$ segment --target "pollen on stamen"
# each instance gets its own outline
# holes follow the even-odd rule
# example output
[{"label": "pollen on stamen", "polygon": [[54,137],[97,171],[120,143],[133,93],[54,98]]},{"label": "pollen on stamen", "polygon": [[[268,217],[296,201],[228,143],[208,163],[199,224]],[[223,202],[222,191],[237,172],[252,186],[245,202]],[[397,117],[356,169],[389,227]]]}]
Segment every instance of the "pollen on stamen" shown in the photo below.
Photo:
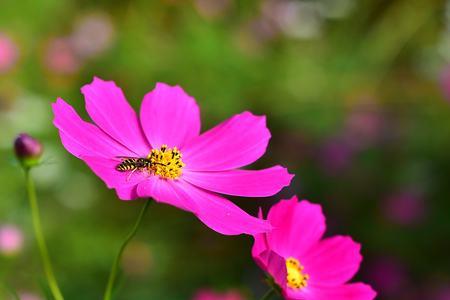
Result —
[{"label": "pollen on stamen", "polygon": [[182,156],[181,152],[175,147],[169,149],[167,145],[163,145],[158,149],[153,149],[148,156],[151,162],[150,170],[152,174],[160,176],[162,178],[171,179],[175,179],[181,176],[182,172],[182,168],[186,165],[181,160]]},{"label": "pollen on stamen", "polygon": [[287,269],[286,282],[287,286],[293,289],[302,289],[306,287],[307,287],[307,282],[309,278],[308,274],[303,273],[304,268],[297,259],[291,257],[287,259],[286,260],[286,271]]}]

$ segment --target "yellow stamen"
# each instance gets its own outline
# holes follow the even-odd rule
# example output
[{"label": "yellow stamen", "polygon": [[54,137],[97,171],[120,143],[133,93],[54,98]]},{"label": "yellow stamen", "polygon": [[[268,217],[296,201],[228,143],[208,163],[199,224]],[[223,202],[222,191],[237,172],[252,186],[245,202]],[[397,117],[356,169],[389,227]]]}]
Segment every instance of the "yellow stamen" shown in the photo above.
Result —
[{"label": "yellow stamen", "polygon": [[306,287],[307,287],[307,282],[309,278],[308,274],[303,273],[304,268],[297,259],[291,257],[287,259],[286,260],[285,264],[286,262],[287,276],[286,278],[287,282],[287,286],[293,289],[302,289]]},{"label": "yellow stamen", "polygon": [[176,147],[172,148],[168,148],[167,145],[162,145],[159,150],[157,149],[152,149],[151,153],[148,156],[151,162],[150,170],[152,174],[157,175],[163,178],[170,179],[175,179],[181,176],[182,172],[182,168],[186,165],[181,161],[182,155]]}]

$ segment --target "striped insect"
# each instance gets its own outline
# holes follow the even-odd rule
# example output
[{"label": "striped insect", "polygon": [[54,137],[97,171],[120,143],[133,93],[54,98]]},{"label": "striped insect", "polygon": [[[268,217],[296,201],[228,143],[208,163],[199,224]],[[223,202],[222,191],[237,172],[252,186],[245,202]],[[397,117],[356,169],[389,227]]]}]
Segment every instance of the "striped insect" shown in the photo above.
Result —
[{"label": "striped insect", "polygon": [[127,182],[128,181],[132,174],[136,171],[147,171],[151,169],[152,165],[152,164],[151,160],[147,158],[131,157],[117,157],[122,159],[122,161],[117,165],[116,165],[115,169],[120,172],[126,172],[131,171],[127,178]]}]

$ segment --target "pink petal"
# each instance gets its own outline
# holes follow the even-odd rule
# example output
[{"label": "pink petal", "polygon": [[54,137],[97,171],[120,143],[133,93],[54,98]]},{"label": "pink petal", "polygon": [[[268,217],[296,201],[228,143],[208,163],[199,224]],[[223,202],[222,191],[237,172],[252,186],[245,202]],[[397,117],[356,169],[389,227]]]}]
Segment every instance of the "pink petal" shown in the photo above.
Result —
[{"label": "pink petal", "polygon": [[267,221],[259,219],[248,214],[230,201],[217,195],[199,189],[187,183],[183,187],[197,203],[199,208],[197,215],[199,219],[212,229],[220,233],[227,235],[250,234],[250,235],[269,231],[273,228]]},{"label": "pink petal", "polygon": [[[252,250],[252,256],[257,264],[258,264],[258,266],[264,270],[266,270],[267,260],[266,262],[266,257],[263,256],[262,253],[267,253],[268,249],[269,251],[269,246],[267,241],[267,237],[266,233],[260,233],[254,235],[254,242],[251,252]],[[263,219],[263,215],[262,210],[263,209],[259,208],[258,217],[259,219]]]},{"label": "pink petal", "polygon": [[310,275],[311,284],[330,285],[336,285],[345,283],[353,277],[359,268],[362,258],[360,251],[361,246],[349,237],[343,236],[337,236],[325,239],[314,245],[306,255],[301,259],[305,267],[305,272]]},{"label": "pink petal", "polygon": [[179,182],[174,180],[170,180],[162,179],[156,176],[151,176],[149,179],[142,182],[138,185],[137,192],[140,197],[152,197],[155,201],[168,204],[184,210],[196,213],[198,209],[198,205],[186,194],[184,190],[179,187]]},{"label": "pink petal", "polygon": [[186,142],[199,135],[200,131],[200,117],[199,108],[194,98],[185,93],[183,89],[178,86],[173,87],[162,83],[157,83],[155,89],[146,94],[142,103],[140,115],[141,123],[148,140],[154,148],[159,148],[162,144],[166,144],[170,147],[176,147],[182,149]]},{"label": "pink petal", "polygon": [[93,124],[83,121],[78,115],[73,108],[60,98],[58,98],[56,102],[51,104],[55,117],[53,123],[58,128],[61,139],[64,146],[70,153],[79,158],[84,155],[89,156],[105,157],[126,156],[136,156],[136,154],[123,146],[111,138]]},{"label": "pink petal", "polygon": [[266,120],[264,116],[256,116],[248,112],[244,112],[229,119],[199,136],[190,142],[183,150],[183,160],[186,164],[186,169],[197,171],[220,171],[233,169],[245,166],[255,161],[265,153],[270,137],[270,133],[266,126]]},{"label": "pink petal", "polygon": [[120,161],[120,160],[99,157],[81,156],[80,158],[89,166],[96,175],[102,179],[109,188],[115,188],[119,198],[123,200],[131,200],[137,198],[136,188],[139,183],[147,179],[148,175],[138,171],[133,172],[130,176],[130,172],[120,172],[114,169]]},{"label": "pink petal", "polygon": [[184,176],[184,179],[192,184],[207,190],[219,193],[238,196],[257,197],[264,197],[273,195],[279,192],[283,187],[288,186],[293,176],[287,172],[287,169],[280,166],[276,166],[271,168],[260,170],[235,170],[215,172],[199,172],[187,170],[183,172]]},{"label": "pink petal", "polygon": [[149,152],[150,147],[142,132],[136,113],[127,101],[121,89],[112,81],[105,81],[95,77],[92,83],[83,86],[81,90],[85,97],[87,111],[92,120],[106,133],[126,147],[142,156],[146,156]]},{"label": "pink petal", "polygon": [[266,263],[267,261],[266,270],[271,276],[281,289],[287,289],[286,282],[287,271],[286,268],[285,259],[276,253],[272,251],[268,250],[270,251],[263,252],[262,255],[266,257]]},{"label": "pink petal", "polygon": [[336,300],[373,300],[376,296],[376,292],[368,285],[361,283],[350,283],[352,284],[340,285],[334,287],[322,288],[312,288],[311,286],[312,291],[310,295],[303,299],[310,300],[327,300],[331,299]]},{"label": "pink petal", "polygon": [[253,217],[228,200],[211,193],[202,190],[182,180],[168,180],[158,179],[160,180],[149,184],[147,180],[138,185],[138,192],[139,196],[150,196],[154,197],[156,201],[164,202],[195,213],[200,220],[206,225],[217,232],[227,235],[235,235],[244,233],[253,234],[270,231],[271,225],[266,221]]},{"label": "pink petal", "polygon": [[139,198],[137,192],[137,185],[133,185],[135,186],[125,186],[116,188],[116,193],[119,199],[124,200],[133,200]]},{"label": "pink petal", "polygon": [[260,267],[260,268],[271,276],[280,288],[285,289],[286,287],[286,280],[287,272],[286,268],[285,259],[276,253],[269,249],[259,253],[257,258],[254,257],[256,262]]},{"label": "pink petal", "polygon": [[283,200],[276,204],[270,209],[267,220],[271,223],[274,229],[268,236],[268,241],[271,248],[279,254],[285,257],[293,256],[301,259],[304,254],[308,252],[311,247],[320,240],[326,228],[325,223],[325,218],[322,212],[320,205],[314,204],[304,200],[300,202],[296,202],[298,198],[294,197],[289,200]]}]

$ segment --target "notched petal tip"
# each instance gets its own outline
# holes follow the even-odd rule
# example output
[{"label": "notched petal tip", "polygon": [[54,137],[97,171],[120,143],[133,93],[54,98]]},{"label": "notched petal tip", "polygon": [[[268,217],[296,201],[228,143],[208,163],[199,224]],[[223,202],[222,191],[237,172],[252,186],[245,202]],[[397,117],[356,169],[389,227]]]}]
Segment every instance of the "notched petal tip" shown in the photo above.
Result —
[{"label": "notched petal tip", "polygon": [[56,112],[54,111],[60,107],[65,105],[70,106],[65,100],[60,97],[57,97],[56,101],[51,103],[51,106],[54,113]]},{"label": "notched petal tip", "polygon": [[114,90],[120,90],[121,93],[123,93],[121,88],[118,86],[114,80],[106,80],[101,78],[97,76],[93,76],[93,77],[92,81],[82,86],[80,90],[85,95],[91,89],[99,88],[102,89],[106,89],[111,88]]},{"label": "notched petal tip", "polygon": [[95,75],[94,74],[92,82],[98,81],[103,82],[107,81],[103,79]]},{"label": "notched petal tip", "polygon": [[334,237],[340,239],[340,243],[345,244],[347,244],[348,249],[349,248],[348,252],[352,251],[354,256],[354,261],[356,261],[358,265],[362,262],[363,258],[361,251],[362,245],[358,242],[354,240],[351,236],[345,235],[339,235]]},{"label": "notched petal tip", "polygon": [[184,145],[200,134],[200,109],[193,97],[188,94],[179,86],[171,86],[164,83],[158,82],[153,90],[145,95],[141,105],[140,118],[143,130],[148,140],[153,148],[158,148],[165,144],[171,147],[175,147],[182,149]]},{"label": "notched petal tip", "polygon": [[253,113],[253,112],[246,110],[244,111],[243,111],[239,114],[237,115],[240,115],[248,117],[252,117],[259,120],[263,122],[266,122],[266,115],[258,115]]},{"label": "notched petal tip", "polygon": [[156,82],[155,87],[155,89],[162,88],[173,88],[177,86],[173,86],[163,82]]},{"label": "notched petal tip", "polygon": [[84,85],[82,88],[93,84],[112,84],[116,86],[117,86],[115,82],[112,80],[106,80],[94,75],[92,81],[89,83]]},{"label": "notched petal tip", "polygon": [[[250,111],[244,111],[239,114],[238,114],[234,116],[242,116],[252,120],[252,122],[260,123],[262,125],[268,129],[267,126],[267,116],[265,115],[257,115]],[[270,135],[270,132],[269,133]]]},{"label": "notched petal tip", "polygon": [[166,92],[170,92],[175,93],[188,98],[192,101],[198,106],[194,98],[185,91],[181,86],[177,85],[171,85],[167,83],[161,82],[157,82],[155,85],[154,89],[152,91]]},{"label": "notched petal tip", "polygon": [[230,195],[249,197],[268,197],[276,194],[291,183],[292,175],[287,172],[287,169],[280,166],[275,166],[270,168],[259,170],[236,170],[209,172],[199,172],[187,170],[184,171],[184,179],[194,185],[213,192]]},{"label": "notched petal tip", "polygon": [[55,105],[61,103],[66,103],[65,100],[60,97],[57,97],[55,102],[50,103],[53,105]]},{"label": "notched petal tip", "polygon": [[120,89],[120,87],[112,80],[105,80],[99,77],[95,76],[94,76],[91,82],[88,83],[84,85],[80,88],[81,94],[85,95],[91,91],[91,89],[98,88],[102,89],[103,88],[108,89],[106,88]]},{"label": "notched petal tip", "polygon": [[[288,168],[284,167],[280,165],[276,165],[276,166],[272,168],[280,173],[278,175],[280,179],[280,181],[283,181],[283,185],[284,185],[280,190],[285,187],[289,186],[295,176],[295,174],[290,174]],[[294,196],[295,198],[297,197],[295,196]]]},{"label": "notched petal tip", "polygon": [[69,104],[63,99],[59,97],[58,97],[55,102],[53,102],[52,101],[51,106],[53,113],[54,117],[53,119],[53,123],[57,128],[57,119],[63,116],[61,115],[64,114],[68,111],[70,111],[72,113],[76,113],[72,106]]}]

